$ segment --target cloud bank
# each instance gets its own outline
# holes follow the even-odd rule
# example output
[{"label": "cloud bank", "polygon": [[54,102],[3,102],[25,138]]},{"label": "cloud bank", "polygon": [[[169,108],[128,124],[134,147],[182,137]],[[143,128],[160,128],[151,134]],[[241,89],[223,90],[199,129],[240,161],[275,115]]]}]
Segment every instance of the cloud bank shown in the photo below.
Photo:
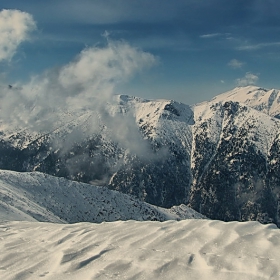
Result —
[{"label": "cloud bank", "polygon": [[17,10],[2,10],[0,13],[0,62],[4,60],[11,60],[15,53],[19,45],[23,42],[29,39],[30,32],[37,28],[34,19],[30,14]]}]

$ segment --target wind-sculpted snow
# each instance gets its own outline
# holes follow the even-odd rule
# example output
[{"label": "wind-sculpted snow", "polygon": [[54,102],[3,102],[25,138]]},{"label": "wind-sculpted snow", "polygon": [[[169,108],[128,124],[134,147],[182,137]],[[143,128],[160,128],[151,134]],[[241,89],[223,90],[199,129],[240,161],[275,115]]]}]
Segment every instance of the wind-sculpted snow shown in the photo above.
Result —
[{"label": "wind-sculpted snow", "polygon": [[15,220],[42,221],[71,223],[80,222],[97,222],[123,220],[152,220],[163,221],[171,219],[179,220],[189,218],[202,218],[203,216],[184,205],[175,206],[170,209],[166,209],[150,205],[128,195],[123,194],[116,191],[112,191],[105,187],[98,187],[86,184],[70,181],[63,178],[59,178],[36,172],[28,173],[19,173],[11,171],[0,171],[0,220]]},{"label": "wind-sculpted snow", "polygon": [[84,279],[178,279],[207,280],[212,279],[235,280],[263,280],[280,278],[280,231],[273,225],[262,225],[257,222],[247,222],[243,223],[235,222],[226,223],[218,221],[200,220],[185,220],[187,221],[149,222],[124,221],[97,224],[81,223],[68,225],[32,222],[0,222],[0,278],[5,280],[20,279]]}]

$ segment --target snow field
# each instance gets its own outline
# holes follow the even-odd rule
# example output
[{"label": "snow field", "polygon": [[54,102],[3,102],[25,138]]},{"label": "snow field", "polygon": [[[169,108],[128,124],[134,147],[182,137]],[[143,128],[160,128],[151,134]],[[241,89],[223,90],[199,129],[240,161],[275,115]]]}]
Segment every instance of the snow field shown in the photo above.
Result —
[{"label": "snow field", "polygon": [[0,279],[127,279],[239,279],[280,279],[280,273],[280,231],[273,225],[262,225],[257,222],[247,222],[243,223],[235,222],[225,223],[220,221],[200,220],[183,220],[185,221],[149,222],[126,221],[108,222],[97,224],[86,223],[68,224],[59,224],[32,222],[0,222]]}]

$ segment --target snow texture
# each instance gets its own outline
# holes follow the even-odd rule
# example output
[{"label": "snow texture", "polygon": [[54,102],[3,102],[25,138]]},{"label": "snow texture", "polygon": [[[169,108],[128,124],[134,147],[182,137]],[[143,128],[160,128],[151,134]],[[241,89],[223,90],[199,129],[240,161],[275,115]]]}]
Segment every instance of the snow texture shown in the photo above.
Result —
[{"label": "snow texture", "polygon": [[206,218],[185,205],[175,206],[170,209],[160,208],[141,201],[131,196],[115,191],[110,190],[105,187],[98,187],[87,184],[70,181],[63,178],[59,178],[37,172],[25,173],[21,173],[10,171],[0,171],[0,220],[13,220],[42,221],[60,223],[91,222],[97,222],[123,220],[151,220],[164,221],[172,219],[179,220],[189,218]]},{"label": "snow texture", "polygon": [[[201,133],[201,124],[207,122],[208,127],[206,133],[211,142],[219,146],[221,139],[229,140],[231,138],[225,138],[225,132],[227,127],[233,128],[240,131],[243,129],[248,132],[248,138],[253,142],[257,149],[261,151],[265,155],[269,154],[272,144],[279,132],[280,126],[280,121],[263,112],[259,112],[255,109],[245,105],[236,101],[226,101],[232,97],[230,94],[230,97],[223,99],[221,95],[209,102],[205,102],[198,104],[193,108],[195,115],[195,124],[193,127],[193,134],[195,135]],[[235,106],[232,110],[227,110],[228,108]],[[197,149],[195,146],[193,150]]]},{"label": "snow texture", "polygon": [[267,89],[261,88],[254,86],[247,86],[245,87],[238,87],[230,91],[224,93],[217,96],[212,99],[213,102],[228,101],[239,102],[251,107],[255,109],[263,112],[271,116],[280,118],[280,91],[276,89]]},{"label": "snow texture", "polygon": [[257,222],[233,222],[227,223],[219,221],[201,220],[184,220],[186,221],[148,222],[127,221],[109,222],[99,224],[79,223],[70,225],[49,223],[10,221],[0,223],[0,278],[5,280],[20,279],[84,279],[178,279],[207,280],[211,279],[236,280],[263,280],[280,278],[280,231],[273,225],[262,225]]}]

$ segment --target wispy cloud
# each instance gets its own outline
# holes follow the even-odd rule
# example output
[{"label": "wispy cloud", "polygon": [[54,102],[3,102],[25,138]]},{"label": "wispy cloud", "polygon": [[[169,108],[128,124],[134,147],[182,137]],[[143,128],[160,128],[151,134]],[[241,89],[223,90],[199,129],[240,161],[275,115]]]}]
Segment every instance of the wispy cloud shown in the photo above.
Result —
[{"label": "wispy cloud", "polygon": [[[35,131],[47,131],[53,128],[54,124],[59,120],[61,112],[70,110],[75,113],[88,109],[95,112],[102,114],[106,109],[108,102],[113,102],[112,97],[116,92],[116,87],[127,82],[132,77],[143,70],[155,65],[158,60],[155,56],[138,48],[132,46],[124,41],[116,41],[109,38],[108,32],[106,32],[107,45],[100,47],[87,47],[78,54],[75,59],[62,67],[48,70],[43,73],[31,77],[29,81],[25,83],[16,83],[11,87],[7,87],[6,83],[0,81],[0,118],[11,126],[26,126]],[[0,14],[0,61],[11,59],[16,52],[19,44],[28,38],[29,33],[37,27],[31,15],[17,10],[2,10]]]},{"label": "wispy cloud", "polygon": [[15,54],[17,49],[20,44],[28,39],[30,32],[34,30],[36,26],[35,22],[30,14],[16,10],[2,10],[0,13],[0,60],[10,60]]},{"label": "wispy cloud", "polygon": [[223,36],[227,37],[231,35],[230,33],[212,33],[208,34],[201,35],[198,37],[205,39],[218,37],[222,37]]},{"label": "wispy cloud", "polygon": [[280,47],[280,42],[271,42],[269,43],[261,43],[257,44],[245,45],[238,47],[238,50],[246,50],[244,51],[248,50],[248,51],[252,50],[256,50],[269,47]]},{"label": "wispy cloud", "polygon": [[239,86],[243,86],[254,85],[258,82],[259,78],[258,74],[254,74],[250,72],[247,72],[243,78],[240,78],[236,80],[237,85]]},{"label": "wispy cloud", "polygon": [[220,36],[222,36],[222,33],[213,33],[209,34],[205,34],[200,36],[200,38],[212,38]]},{"label": "wispy cloud", "polygon": [[235,69],[241,68],[244,64],[243,62],[239,61],[236,59],[232,59],[227,65],[232,68]]}]

